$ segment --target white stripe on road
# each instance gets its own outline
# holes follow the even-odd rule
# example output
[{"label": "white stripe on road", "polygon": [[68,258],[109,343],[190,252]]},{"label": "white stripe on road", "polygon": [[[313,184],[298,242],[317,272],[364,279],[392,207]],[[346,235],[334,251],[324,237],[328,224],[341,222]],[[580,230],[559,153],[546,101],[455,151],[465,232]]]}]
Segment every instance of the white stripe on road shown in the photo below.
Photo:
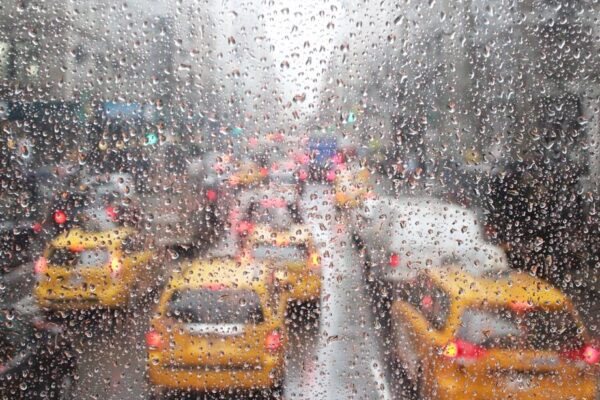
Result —
[{"label": "white stripe on road", "polygon": [[382,400],[392,400],[392,398],[389,386],[386,381],[384,372],[381,367],[381,363],[380,363],[375,360],[371,361],[371,371],[374,377],[377,387],[379,395]]}]

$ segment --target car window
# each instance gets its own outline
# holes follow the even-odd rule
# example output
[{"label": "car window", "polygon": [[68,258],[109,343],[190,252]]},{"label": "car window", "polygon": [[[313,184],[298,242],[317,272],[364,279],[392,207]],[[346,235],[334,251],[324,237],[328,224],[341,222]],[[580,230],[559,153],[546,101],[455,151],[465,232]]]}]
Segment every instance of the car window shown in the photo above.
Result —
[{"label": "car window", "polygon": [[551,310],[533,309],[519,312],[506,308],[487,309],[469,308],[462,314],[460,327],[457,336],[472,343],[486,348],[565,351],[580,348],[584,343],[581,330],[572,314],[566,310]]},{"label": "car window", "polygon": [[65,265],[74,266],[78,259],[77,253],[67,248],[62,248],[50,247],[48,253],[48,263],[52,265],[65,266]]},{"label": "car window", "polygon": [[77,253],[77,266],[82,267],[100,267],[106,265],[110,259],[110,255],[109,251],[105,248],[98,248],[96,249],[84,250]]},{"label": "car window", "polygon": [[251,252],[252,257],[259,259],[275,259],[280,260],[303,261],[308,257],[308,251],[307,246],[302,244],[294,245],[283,245],[279,246],[264,244],[257,244],[252,247]]},{"label": "car window", "polygon": [[188,289],[174,292],[170,298],[167,312],[168,316],[184,323],[225,324],[258,324],[264,322],[264,317],[261,300],[255,291],[224,289],[215,290],[205,289]]}]

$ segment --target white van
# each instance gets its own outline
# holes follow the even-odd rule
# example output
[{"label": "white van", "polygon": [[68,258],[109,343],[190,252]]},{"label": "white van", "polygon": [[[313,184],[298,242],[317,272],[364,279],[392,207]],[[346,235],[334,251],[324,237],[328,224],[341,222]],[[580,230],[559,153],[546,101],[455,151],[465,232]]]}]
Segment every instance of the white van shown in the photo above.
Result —
[{"label": "white van", "polygon": [[401,199],[383,198],[366,200],[361,208],[356,211],[354,220],[355,225],[354,229],[365,248],[370,262],[372,276],[378,280],[389,281],[405,281],[414,278],[420,269],[455,264],[463,266],[468,273],[481,274],[508,268],[506,256],[499,247],[485,241],[482,226],[473,212],[457,205],[443,202],[437,199],[420,197],[409,197]]}]

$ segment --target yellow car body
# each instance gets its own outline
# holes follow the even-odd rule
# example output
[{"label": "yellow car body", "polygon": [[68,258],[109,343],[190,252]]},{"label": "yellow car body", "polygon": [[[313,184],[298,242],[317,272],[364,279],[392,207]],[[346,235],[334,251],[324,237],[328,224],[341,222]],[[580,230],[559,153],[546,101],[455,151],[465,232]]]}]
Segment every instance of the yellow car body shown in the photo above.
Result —
[{"label": "yellow car body", "polygon": [[[265,255],[259,257],[267,259],[275,265],[280,267],[282,272],[286,274],[286,281],[290,287],[290,299],[303,302],[310,301],[319,301],[322,283],[321,268],[321,258],[314,242],[312,235],[307,227],[303,225],[294,225],[287,229],[280,230],[264,225],[258,225],[247,239],[245,252],[251,258],[257,258],[256,249],[273,246],[273,256]],[[274,257],[278,247],[279,249],[292,248],[300,249],[301,257],[282,258]]]},{"label": "yellow car body", "polygon": [[[37,281],[34,291],[38,304],[47,310],[66,311],[74,309],[109,308],[119,308],[127,305],[135,290],[144,289],[156,283],[159,277],[153,267],[156,255],[140,241],[135,230],[128,228],[120,228],[115,230],[100,232],[87,232],[77,229],[73,229],[58,236],[47,246],[42,257],[36,261],[36,275]],[[53,262],[59,258],[66,259],[65,263]],[[98,258],[98,263],[93,259]]]},{"label": "yellow car body", "polygon": [[230,186],[245,186],[252,185],[265,180],[268,175],[268,173],[265,168],[262,168],[257,164],[253,162],[245,162],[240,164],[237,171],[230,176],[229,181]]},{"label": "yellow car body", "polygon": [[[287,299],[283,285],[275,285],[269,269],[253,267],[227,258],[195,261],[169,282],[159,300],[156,314],[151,323],[152,330],[146,336],[148,351],[148,379],[155,390],[189,390],[202,391],[236,389],[257,389],[278,386],[283,378],[284,366],[284,351],[286,343],[285,314]],[[229,329],[227,313],[216,309],[223,306],[209,307],[215,295],[222,302],[232,301],[238,292],[250,295],[260,303],[263,312],[259,323],[238,322],[234,332],[218,332],[219,327]],[[185,312],[179,312],[178,302],[190,294],[198,293],[201,299],[195,307],[202,308],[203,303],[206,307],[206,316],[184,320]],[[242,303],[236,300],[230,313],[235,319],[241,312]],[[221,325],[216,322],[202,323],[212,318],[222,318]],[[278,335],[277,344],[272,341],[273,335]],[[252,303],[249,299],[244,305]]]},{"label": "yellow car body", "polygon": [[346,167],[339,170],[336,176],[334,185],[335,191],[335,202],[338,207],[349,208],[353,208],[359,206],[363,200],[369,196],[369,185],[370,173],[366,168],[362,168],[356,171]]},{"label": "yellow car body", "polygon": [[[595,399],[597,391],[597,364],[600,354],[594,348],[592,362],[588,363],[578,358],[580,354],[578,349],[570,350],[577,358],[547,347],[552,338],[540,336],[543,344],[511,347],[507,345],[475,345],[460,338],[460,332],[465,329],[465,316],[493,310],[510,315],[517,315],[524,320],[530,315],[568,315],[573,327],[581,331],[581,343],[589,343],[589,339],[570,302],[559,290],[540,280],[523,273],[512,272],[500,279],[477,278],[463,273],[456,269],[426,271],[419,277],[424,279],[411,285],[412,300],[396,300],[392,306],[392,329],[396,346],[396,356],[412,381],[418,383],[421,398],[432,399],[485,399],[506,398],[523,400],[528,399]],[[486,340],[492,340],[497,331],[490,320],[484,320],[479,335]],[[430,295],[417,295],[414,288],[427,286]],[[437,318],[441,315],[447,315],[443,324]]]}]

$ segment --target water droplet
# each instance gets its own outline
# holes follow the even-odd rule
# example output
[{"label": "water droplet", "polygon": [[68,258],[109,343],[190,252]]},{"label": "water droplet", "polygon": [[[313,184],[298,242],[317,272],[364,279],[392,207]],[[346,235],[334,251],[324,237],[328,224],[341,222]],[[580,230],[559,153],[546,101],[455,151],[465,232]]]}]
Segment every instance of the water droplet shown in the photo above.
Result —
[{"label": "water droplet", "polygon": [[450,100],[447,105],[447,108],[448,112],[453,113],[456,111],[457,105],[455,101],[451,100]]}]

